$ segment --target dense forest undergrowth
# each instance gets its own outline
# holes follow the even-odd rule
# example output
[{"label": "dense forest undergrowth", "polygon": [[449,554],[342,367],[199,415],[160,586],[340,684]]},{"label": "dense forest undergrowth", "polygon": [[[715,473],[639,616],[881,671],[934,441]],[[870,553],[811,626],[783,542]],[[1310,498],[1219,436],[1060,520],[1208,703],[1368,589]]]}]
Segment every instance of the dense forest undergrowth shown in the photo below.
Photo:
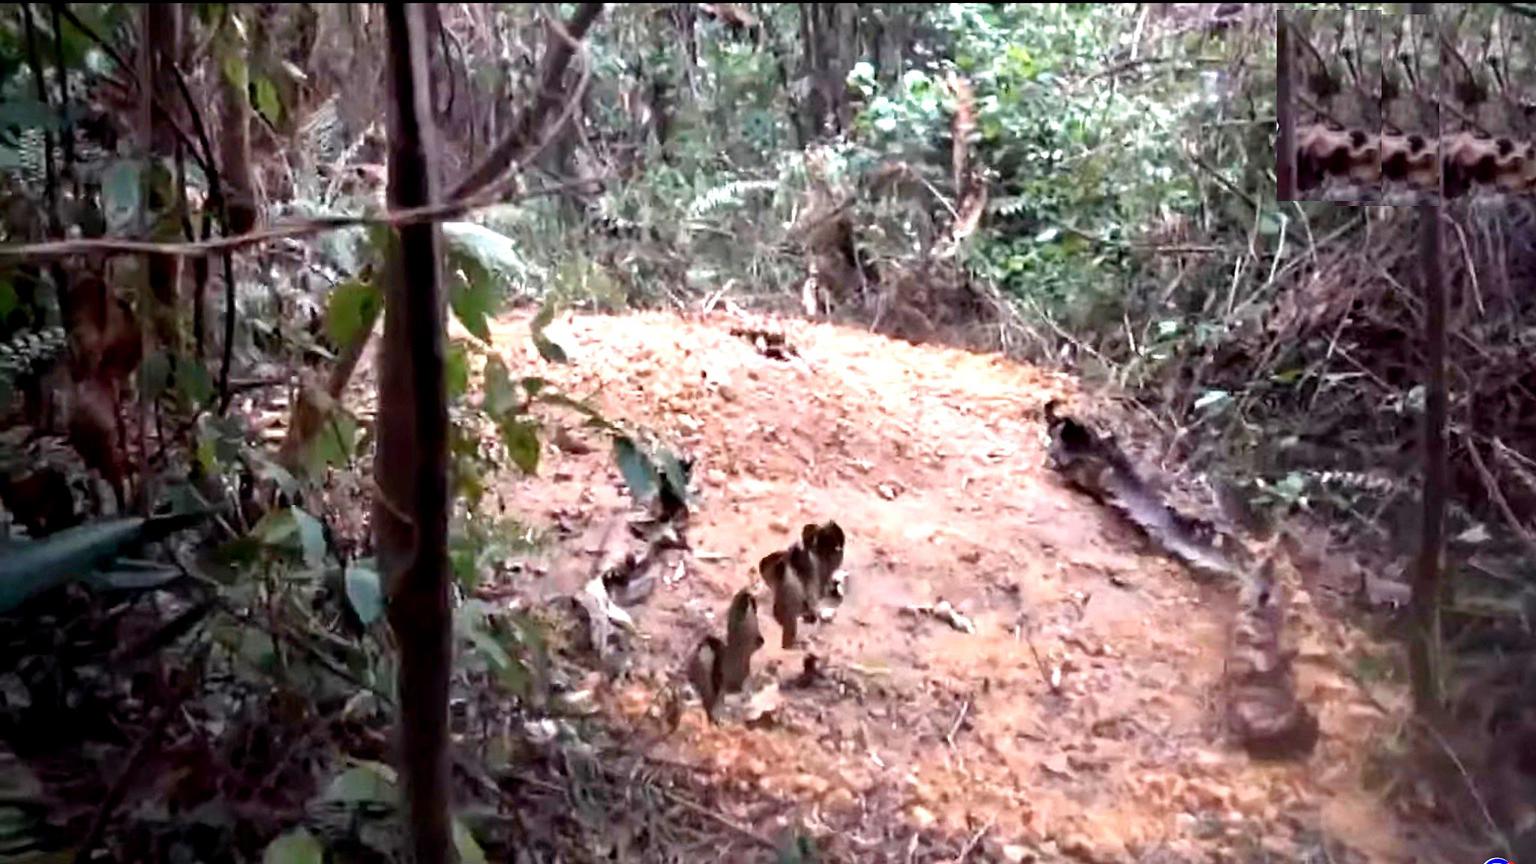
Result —
[{"label": "dense forest undergrowth", "polygon": [[1277,87],[1308,117],[1295,152],[1303,185],[1354,176],[1352,123],[1392,122],[1439,80],[1441,129],[1481,142],[1531,140],[1525,5],[1295,11],[1287,32],[1298,72],[1277,77],[1277,7],[1261,4],[195,4],[7,4],[0,16],[0,848],[4,860],[416,860],[1400,861],[1536,854],[1536,586],[1536,380],[1531,363],[1532,199],[1495,193],[1520,165],[1470,179],[1484,193],[1415,209],[1276,199]]}]

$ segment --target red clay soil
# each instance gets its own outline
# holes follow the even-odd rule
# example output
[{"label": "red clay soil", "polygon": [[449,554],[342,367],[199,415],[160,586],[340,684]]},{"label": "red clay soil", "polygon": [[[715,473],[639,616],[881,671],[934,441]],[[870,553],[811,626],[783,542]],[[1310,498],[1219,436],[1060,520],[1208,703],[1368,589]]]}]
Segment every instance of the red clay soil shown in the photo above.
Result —
[{"label": "red clay soil", "polygon": [[[601,688],[598,701],[613,724],[653,730],[658,692],[707,628],[719,631],[732,593],[756,584],[766,647],[756,655],[747,699],[778,702],[765,720],[746,725],[743,699],[727,704],[720,727],[709,728],[696,701],[688,703],[681,727],[652,752],[705,770],[722,794],[711,806],[769,836],[792,822],[820,832],[838,825],[845,848],[857,850],[893,830],[977,837],[971,860],[1426,861],[1418,840],[1363,783],[1362,770],[1377,747],[1399,734],[1405,709],[1396,689],[1364,686],[1336,669],[1368,640],[1317,614],[1300,596],[1299,690],[1322,723],[1323,739],[1309,760],[1257,763],[1221,740],[1219,686],[1232,601],[1223,589],[1199,586],[1095,505],[1064,487],[1043,464],[1041,408],[1050,397],[1073,394],[1073,379],[1001,358],[894,341],[849,327],[782,321],[801,362],[769,359],[729,330],[738,321],[646,314],[564,317],[546,331],[571,355],[569,366],[544,364],[529,344],[526,315],[510,316],[494,325],[493,344],[517,375],[536,374],[600,407],[607,416],[651,429],[698,460],[687,573],[631,611],[645,637],[622,684]],[[547,446],[538,477],[507,475],[498,484],[515,510],[535,525],[573,516],[588,531],[551,553],[542,591],[572,591],[588,576],[602,525],[628,503],[608,448],[593,438],[594,452],[576,456]],[[761,556],[787,544],[802,523],[834,518],[848,531],[849,597],[833,621],[803,629],[803,650],[783,651],[755,565]],[[902,607],[948,601],[975,623],[971,634]],[[808,649],[823,662],[828,678],[810,689],[790,688]],[[767,813],[746,803],[759,793],[804,804]]]}]

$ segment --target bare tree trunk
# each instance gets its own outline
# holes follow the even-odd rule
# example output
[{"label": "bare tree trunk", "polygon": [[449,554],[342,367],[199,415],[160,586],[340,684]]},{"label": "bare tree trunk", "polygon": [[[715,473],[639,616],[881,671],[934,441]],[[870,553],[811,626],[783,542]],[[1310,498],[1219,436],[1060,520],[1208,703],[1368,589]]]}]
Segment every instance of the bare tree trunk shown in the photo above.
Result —
[{"label": "bare tree trunk", "polygon": [[1277,11],[1277,74],[1276,109],[1278,128],[1276,152],[1277,201],[1292,201],[1296,199],[1296,160],[1294,102],[1293,96],[1294,78],[1288,17],[1284,10]]},{"label": "bare tree trunk", "polygon": [[[388,618],[399,643],[400,762],[412,849],[417,864],[437,864],[454,860],[449,810],[448,701],[452,657],[450,583],[448,561],[447,403],[444,374],[445,312],[439,272],[442,239],[436,222],[399,227],[394,259],[385,270],[385,330],[380,366],[375,521],[378,555],[388,592]],[[392,209],[426,206],[434,201],[436,145],[432,119],[423,10],[420,4],[386,4],[393,114],[390,141],[389,196]]]},{"label": "bare tree trunk", "polygon": [[[228,210],[227,231],[232,235],[246,234],[256,226],[257,210],[252,172],[249,129],[251,112],[247,90],[243,82],[233,80],[221,71],[218,76],[221,107],[220,159],[224,193]],[[219,37],[224,40],[219,53],[221,60],[232,55],[244,59],[244,48],[233,35],[233,28],[229,27],[227,32]]]},{"label": "bare tree trunk", "polygon": [[[166,115],[179,103],[168,95],[178,92],[175,66],[181,35],[181,7],[175,4],[150,3],[145,5],[144,44],[148,47],[146,100],[149,119],[147,133],[148,153],[157,160],[171,161],[177,145],[173,124],[178,118]],[[180,280],[180,258],[168,255],[149,255],[148,260],[148,285],[153,305],[149,319],[155,349],[169,350],[178,355],[182,354],[178,292]],[[148,184],[146,210],[152,220],[158,220],[175,206],[174,196],[167,196],[168,186],[151,180]],[[156,100],[147,94],[167,94]]]}]

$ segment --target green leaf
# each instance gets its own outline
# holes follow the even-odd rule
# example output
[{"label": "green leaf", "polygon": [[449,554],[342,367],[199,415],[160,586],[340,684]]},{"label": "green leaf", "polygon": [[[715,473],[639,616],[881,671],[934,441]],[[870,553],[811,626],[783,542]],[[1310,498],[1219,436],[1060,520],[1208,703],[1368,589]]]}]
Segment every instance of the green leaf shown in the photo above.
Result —
[{"label": "green leaf", "polygon": [[397,793],[395,788],[396,776],[394,770],[380,763],[361,761],[355,766],[334,777],[320,797],[321,801],[355,804],[373,803],[378,804],[397,804]]},{"label": "green leaf", "polygon": [[323,564],[326,548],[323,526],[317,519],[300,508],[291,506],[270,512],[251,529],[250,536],[266,547],[285,550],[298,549],[306,566],[316,568]]},{"label": "green leaf", "polygon": [[268,512],[252,529],[250,535],[264,545],[274,547],[282,546],[299,531],[291,507]]},{"label": "green leaf", "polygon": [[47,131],[55,131],[59,125],[58,113],[48,105],[35,99],[22,97],[18,98],[13,95],[0,102],[0,128],[41,129]]},{"label": "green leaf", "polygon": [[656,468],[630,437],[621,435],[614,438],[614,455],[620,471],[633,497],[637,500],[645,499],[655,492],[657,480]]},{"label": "green leaf", "polygon": [[200,433],[198,438],[195,457],[204,474],[211,477],[218,476],[220,464],[217,455],[217,442],[215,438],[204,433]]},{"label": "green leaf", "polygon": [[468,331],[483,342],[490,342],[488,319],[494,313],[495,297],[489,273],[482,267],[473,262],[465,271],[464,278],[449,279],[449,301],[454,314]]},{"label": "green leaf", "polygon": [[250,470],[264,483],[271,483],[278,488],[278,492],[291,496],[298,495],[298,480],[293,480],[293,473],[263,455],[253,454],[250,458]]},{"label": "green leaf", "polygon": [[548,382],[544,378],[531,376],[521,379],[521,383],[530,398],[537,398]]},{"label": "green leaf", "polygon": [[290,831],[273,840],[264,851],[262,860],[263,864],[324,864],[324,849],[318,840],[304,828],[300,827]]},{"label": "green leaf", "polygon": [[488,627],[488,618],[491,611],[490,607],[482,601],[468,601],[454,610],[453,628],[457,636],[468,644],[475,654],[484,660],[493,670],[499,683],[513,693],[525,696],[529,691],[532,680],[527,667],[520,656],[514,656],[503,642]]},{"label": "green leaf", "polygon": [[380,618],[384,609],[383,595],[379,574],[373,566],[360,562],[346,568],[344,577],[346,594],[349,604],[365,627],[371,625]]},{"label": "green leaf", "polygon": [[493,355],[487,359],[484,375],[484,389],[483,408],[485,412],[498,420],[520,407],[520,401],[506,366],[499,356]]},{"label": "green leaf", "polygon": [[458,817],[454,817],[452,822],[453,840],[460,864],[488,864],[485,854],[467,827]]},{"label": "green leaf", "polygon": [[547,300],[531,324],[532,338],[539,353],[545,360],[557,363],[568,363],[568,357],[562,348],[547,337],[543,331],[552,322],[556,310],[553,300]]},{"label": "green leaf", "polygon": [[177,365],[176,381],[178,393],[189,406],[196,407],[208,404],[214,396],[213,381],[207,368],[200,362],[185,359]]},{"label": "green leaf", "polygon": [[144,358],[140,366],[139,385],[141,394],[145,400],[154,401],[164,394],[169,385],[172,366],[170,354],[163,350],[159,350]]},{"label": "green leaf", "polygon": [[461,342],[454,342],[448,346],[444,359],[445,383],[449,400],[456,401],[467,392],[469,381],[469,361],[467,349]]},{"label": "green leaf", "polygon": [[114,161],[102,172],[101,189],[101,200],[103,215],[110,233],[119,233],[127,231],[139,216],[142,196],[142,177],[146,164],[143,160],[131,159],[119,159]]},{"label": "green leaf", "polygon": [[290,507],[300,542],[305,565],[311,568],[317,568],[323,564],[326,548],[323,524],[305,510],[295,507]]},{"label": "green leaf", "polygon": [[534,422],[525,420],[509,420],[499,424],[503,442],[510,457],[516,466],[526,474],[535,474],[540,460],[540,445],[538,437],[538,426]]},{"label": "green leaf", "polygon": [[5,614],[32,596],[62,584],[85,577],[98,568],[106,565],[131,547],[188,527],[205,517],[201,512],[158,517],[105,520],[65,530],[33,542],[11,545],[0,554],[0,614]]},{"label": "green leaf", "polygon": [[500,297],[512,291],[526,294],[537,277],[537,268],[531,266],[517,251],[513,240],[500,233],[472,222],[446,222],[441,225],[447,260],[446,271],[450,279],[459,279],[458,272],[462,270],[467,278],[471,271],[477,271],[472,278],[483,280]]},{"label": "green leaf", "polygon": [[341,467],[347,465],[356,450],[358,423],[350,413],[337,407],[329,412],[312,445],[309,467],[313,476],[318,476],[325,466]]},{"label": "green leaf", "polygon": [[267,78],[263,76],[254,80],[255,92],[254,106],[272,123],[276,124],[280,122],[282,115],[282,107],[276,86]]},{"label": "green leaf", "polygon": [[228,83],[242,93],[248,93],[249,80],[248,69],[244,59],[237,51],[233,50],[223,58],[222,71]]},{"label": "green leaf", "polygon": [[335,287],[331,293],[326,312],[326,327],[328,339],[339,349],[344,349],[352,345],[356,339],[365,336],[377,320],[382,307],[382,294],[371,281],[352,280]]}]

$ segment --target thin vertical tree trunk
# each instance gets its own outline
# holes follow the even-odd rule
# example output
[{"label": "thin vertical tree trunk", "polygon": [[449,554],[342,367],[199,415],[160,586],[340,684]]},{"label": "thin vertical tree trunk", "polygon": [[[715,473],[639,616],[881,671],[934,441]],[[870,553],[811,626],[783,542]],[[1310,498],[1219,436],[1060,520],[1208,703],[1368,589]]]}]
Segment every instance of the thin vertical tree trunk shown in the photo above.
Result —
[{"label": "thin vertical tree trunk", "polygon": [[[175,256],[154,254],[148,256],[148,285],[153,306],[148,317],[153,338],[152,350],[168,350],[175,356],[183,354],[179,301],[181,259]],[[181,9],[177,4],[151,3],[145,6],[144,40],[147,47],[147,94],[172,94],[177,92],[175,65],[182,33]],[[174,158],[177,142],[174,125],[179,118],[168,115],[180,103],[168,95],[156,99],[145,95],[149,122],[147,132],[148,153],[156,160],[167,162]],[[159,183],[158,171],[149,169],[146,208],[150,219],[157,222],[176,206],[174,195],[169,195],[169,183]],[[153,236],[152,226],[146,226]]]},{"label": "thin vertical tree trunk", "polygon": [[1288,17],[1285,11],[1277,11],[1277,75],[1276,112],[1278,127],[1276,150],[1277,198],[1280,201],[1294,201],[1296,197],[1296,162],[1294,100],[1293,96],[1294,78]]},{"label": "thin vertical tree trunk", "polygon": [[[257,212],[251,158],[249,127],[251,112],[245,82],[235,80],[221,70],[218,76],[221,108],[220,163],[229,223],[225,228],[230,235],[246,234],[256,226]],[[245,47],[237,37],[233,26],[226,24],[226,32],[220,34],[219,58],[226,61],[232,58],[241,60],[240,66],[245,67]],[[231,5],[230,15],[239,7]]]},{"label": "thin vertical tree trunk", "polygon": [[[393,259],[385,272],[385,325],[380,362],[375,521],[379,559],[388,590],[388,619],[399,643],[400,762],[411,843],[417,864],[438,864],[454,860],[449,810],[448,703],[452,656],[450,585],[447,551],[448,508],[447,407],[444,372],[445,312],[440,278],[441,240],[438,225],[428,222],[398,228]],[[436,144],[432,118],[422,4],[388,4],[385,9],[393,100],[389,168],[389,200],[394,210],[431,204],[435,197]]]}]

